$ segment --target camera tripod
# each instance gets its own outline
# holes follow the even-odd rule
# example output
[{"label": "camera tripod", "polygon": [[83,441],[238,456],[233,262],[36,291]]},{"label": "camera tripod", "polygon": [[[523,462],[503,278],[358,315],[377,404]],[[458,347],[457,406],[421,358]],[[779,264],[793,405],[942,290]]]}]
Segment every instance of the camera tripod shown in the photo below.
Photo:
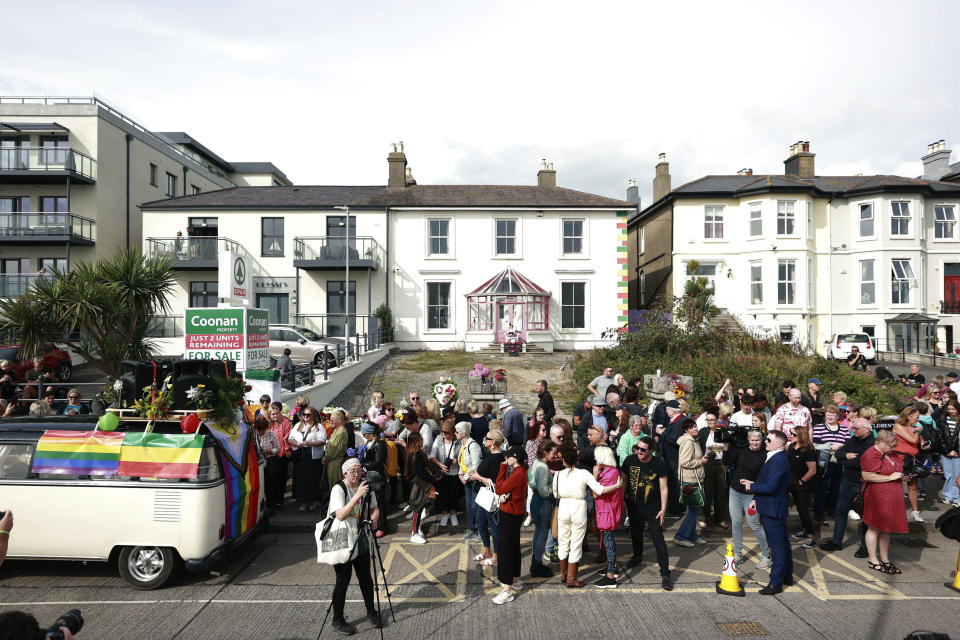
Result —
[{"label": "camera tripod", "polygon": [[[351,559],[357,551],[360,542],[365,535],[368,543],[374,594],[378,619],[380,623],[378,627],[381,640],[384,638],[378,572],[378,568],[390,610],[392,621],[396,622],[394,610],[383,565],[379,541],[373,533],[373,522],[369,518],[369,493],[362,498],[358,522],[358,535],[350,554]],[[332,597],[318,634],[317,639],[321,637],[333,605]]]}]

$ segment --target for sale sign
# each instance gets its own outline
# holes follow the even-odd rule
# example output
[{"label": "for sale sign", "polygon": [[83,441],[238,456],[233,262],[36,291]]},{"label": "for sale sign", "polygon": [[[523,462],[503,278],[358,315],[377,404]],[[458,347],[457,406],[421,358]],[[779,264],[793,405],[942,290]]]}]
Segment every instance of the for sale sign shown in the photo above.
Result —
[{"label": "for sale sign", "polygon": [[261,309],[237,308],[208,308],[186,309],[185,314],[185,347],[184,358],[189,359],[211,359],[232,361],[237,362],[237,370],[258,369],[266,368],[269,363],[269,352],[268,311]]}]

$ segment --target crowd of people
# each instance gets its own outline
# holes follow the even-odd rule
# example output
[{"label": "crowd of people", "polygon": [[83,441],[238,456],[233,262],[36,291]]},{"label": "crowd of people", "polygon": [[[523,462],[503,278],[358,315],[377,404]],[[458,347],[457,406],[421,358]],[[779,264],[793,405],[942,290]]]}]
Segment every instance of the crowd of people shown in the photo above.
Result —
[{"label": "crowd of people", "polygon": [[[400,531],[409,525],[410,543],[427,544],[432,534],[462,532],[463,541],[477,543],[476,564],[492,568],[502,588],[492,602],[509,604],[523,588],[523,575],[547,580],[556,574],[568,588],[583,588],[580,567],[592,544],[601,570],[593,586],[614,589],[625,570],[642,566],[645,542],[652,543],[664,590],[673,588],[665,529],[673,529],[672,543],[681,548],[704,545],[706,531],[731,537],[736,563],[744,560],[743,522],[757,539],[756,567],[771,574],[760,594],[775,594],[793,583],[792,545],[835,551],[843,548],[848,521],[858,523],[856,558],[865,558],[867,568],[886,574],[901,573],[889,553],[890,534],[908,531],[905,497],[912,521],[923,522],[920,501],[926,499],[923,476],[941,470],[945,478],[941,501],[959,507],[960,405],[947,377],[919,381],[915,398],[891,421],[839,391],[825,394],[820,379],[808,378],[804,389],[784,380],[771,407],[763,389],[724,382],[719,392],[696,410],[669,391],[662,398],[643,406],[640,380],[628,381],[608,368],[588,385],[589,397],[572,411],[572,421],[558,414],[545,380],[537,383],[539,402],[528,420],[506,397],[497,404],[458,400],[446,407],[414,390],[395,405],[377,392],[356,428],[346,410],[333,409],[326,426],[305,397],[289,415],[265,396],[254,418],[261,448],[268,461],[267,496],[271,509],[283,509],[287,477],[292,478],[292,501],[301,512],[313,509],[350,516],[359,497],[369,492],[376,538],[388,533],[388,514]],[[371,620],[375,621],[366,548],[359,559],[337,569],[333,626],[344,633],[354,629],[343,618],[342,598],[354,567]],[[529,568],[521,566],[521,530],[533,526]],[[630,557],[618,554],[616,531],[629,528]],[[799,528],[787,529],[791,507],[799,517]]]}]

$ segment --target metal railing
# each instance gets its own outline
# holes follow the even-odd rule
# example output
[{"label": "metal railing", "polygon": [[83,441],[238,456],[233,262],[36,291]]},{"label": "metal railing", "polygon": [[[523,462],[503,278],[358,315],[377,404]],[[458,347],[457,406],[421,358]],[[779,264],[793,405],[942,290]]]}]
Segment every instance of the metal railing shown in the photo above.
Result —
[{"label": "metal railing", "polygon": [[27,146],[0,148],[0,171],[70,171],[87,178],[96,179],[96,162],[92,157],[72,148],[62,148]]},{"label": "metal railing", "polygon": [[216,260],[221,251],[242,251],[241,245],[232,239],[224,237],[205,237],[194,236],[190,237],[147,238],[146,257],[150,259],[164,257],[183,262],[195,260]]},{"label": "metal railing", "polygon": [[374,268],[380,269],[384,262],[385,253],[381,245],[372,237],[365,236],[349,237],[349,243],[345,237],[333,236],[319,236],[315,237],[294,237],[294,254],[296,260],[315,261],[338,261],[342,264],[349,258],[352,265],[355,261],[367,260],[372,261]]},{"label": "metal railing", "polygon": [[12,298],[24,295],[37,278],[46,277],[42,275],[22,275],[0,274],[0,298]]},{"label": "metal railing", "polygon": [[952,300],[948,301],[940,301],[940,314],[960,314],[960,300]]},{"label": "metal railing", "polygon": [[123,122],[139,133],[162,145],[172,152],[180,156],[214,176],[222,182],[229,182],[223,174],[207,165],[194,154],[185,151],[174,146],[168,141],[162,138],[130,118],[98,97],[82,96],[8,96],[0,98],[0,104],[68,105],[77,104],[88,104],[97,106]]},{"label": "metal railing", "polygon": [[13,237],[46,236],[60,236],[77,238],[93,242],[96,242],[96,222],[88,218],[68,213],[2,213],[0,217],[0,236]]},{"label": "metal railing", "polygon": [[159,315],[151,317],[145,336],[149,338],[171,338],[184,336],[183,323],[184,315]]},{"label": "metal railing", "polygon": [[[345,316],[341,314],[295,314],[291,316],[293,323],[306,327],[323,336],[337,337],[354,336],[371,333],[376,333],[378,342],[383,342],[383,333],[380,329],[379,317],[371,315],[362,315],[352,314]],[[348,331],[344,331],[344,326],[348,327]]]}]

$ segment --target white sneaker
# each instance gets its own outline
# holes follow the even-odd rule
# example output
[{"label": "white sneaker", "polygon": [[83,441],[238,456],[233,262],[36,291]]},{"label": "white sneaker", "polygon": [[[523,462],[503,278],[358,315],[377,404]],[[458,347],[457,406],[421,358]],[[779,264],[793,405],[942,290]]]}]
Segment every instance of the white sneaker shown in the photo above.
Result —
[{"label": "white sneaker", "polygon": [[411,510],[411,506],[409,504],[405,503],[401,503],[398,507],[399,508],[405,513],[410,511]]},{"label": "white sneaker", "polygon": [[924,522],[924,520],[921,515],[919,511],[912,511],[912,516],[914,521],[920,523]]},{"label": "white sneaker", "polygon": [[416,533],[411,535],[410,540],[411,543],[422,544],[426,544],[426,539],[421,535]]},{"label": "white sneaker", "polygon": [[513,594],[504,590],[492,599],[493,604],[502,605],[513,601],[515,598]]},{"label": "white sneaker", "polygon": [[630,526],[630,518],[628,517],[626,517],[624,521],[624,526],[625,528],[629,528]]},{"label": "white sneaker", "polygon": [[459,526],[459,522],[456,514],[452,514],[450,517],[450,524],[455,527]]},{"label": "white sneaker", "polygon": [[687,540],[676,540],[675,538],[674,542],[679,546],[688,547],[686,548],[691,548],[695,546],[694,542]]},{"label": "white sneaker", "polygon": [[757,565],[758,569],[766,569],[772,567],[772,558],[765,556],[763,556]]},{"label": "white sneaker", "polygon": [[707,544],[707,541],[702,537],[698,537],[695,542],[696,544],[703,545]]},{"label": "white sneaker", "polygon": [[443,514],[441,517],[440,522],[440,526],[443,527],[447,526],[449,519],[449,518],[448,514]]},{"label": "white sneaker", "polygon": [[412,519],[414,515],[414,511],[413,510],[409,510],[405,516],[406,521],[407,520],[412,520]]},{"label": "white sneaker", "polygon": [[857,521],[861,520],[861,516],[855,511],[854,510],[850,510],[847,515],[850,520]]},{"label": "white sneaker", "polygon": [[520,591],[523,589],[523,585],[521,581],[518,579],[512,585],[512,590],[515,591]]},{"label": "white sneaker", "polygon": [[522,524],[523,527],[529,527],[532,523],[532,517],[528,514],[524,520]]}]

